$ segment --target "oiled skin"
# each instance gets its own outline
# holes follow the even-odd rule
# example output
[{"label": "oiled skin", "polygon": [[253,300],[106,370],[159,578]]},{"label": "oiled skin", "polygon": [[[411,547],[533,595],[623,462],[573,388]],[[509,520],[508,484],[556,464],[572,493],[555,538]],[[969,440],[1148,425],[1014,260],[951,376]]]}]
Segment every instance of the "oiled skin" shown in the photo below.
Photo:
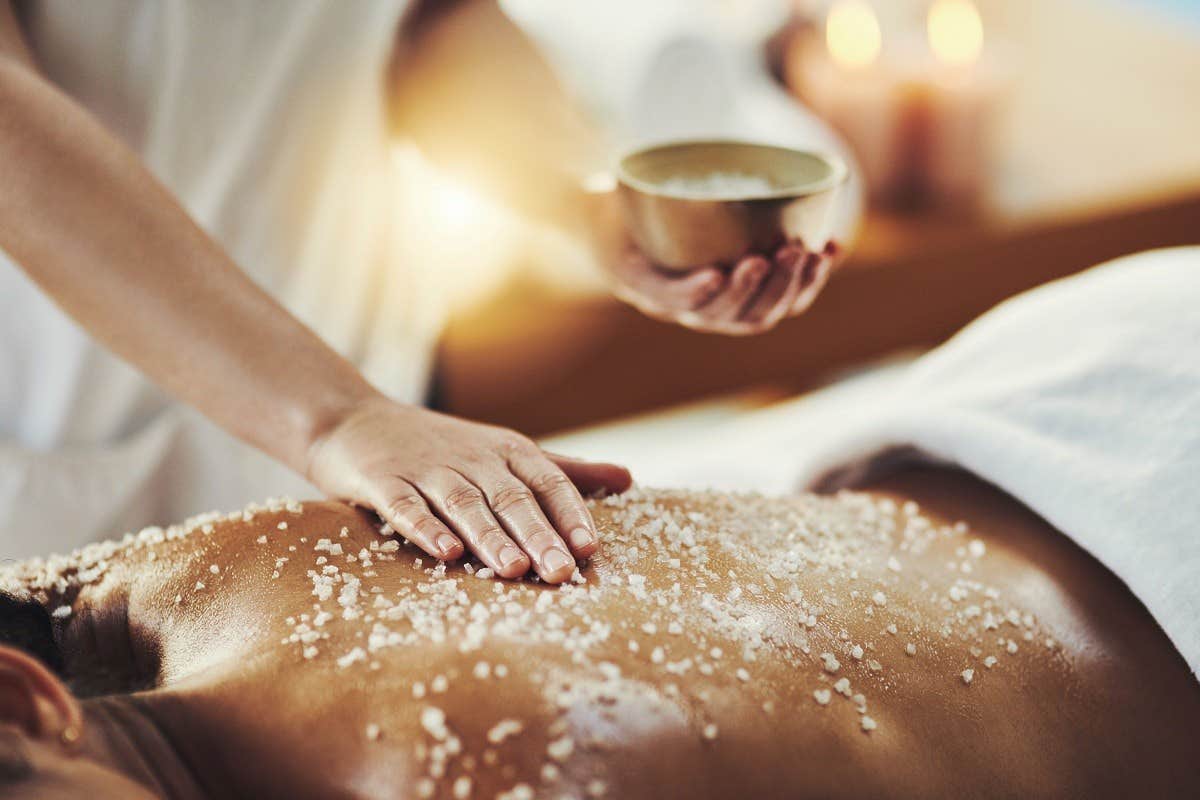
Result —
[{"label": "oiled skin", "polygon": [[[865,614],[869,599],[830,610],[812,633],[811,663],[799,669],[767,651],[753,664],[750,682],[735,679],[737,643],[708,630],[706,638],[726,651],[727,671],[671,677],[646,657],[651,645],[673,646],[669,633],[637,634],[642,652],[630,653],[626,642],[641,623],[622,602],[600,602],[592,613],[622,631],[589,655],[612,663],[661,701],[634,698],[611,705],[578,703],[566,713],[570,735],[592,746],[575,750],[549,796],[584,796],[589,780],[603,779],[607,797],[1062,797],[1185,796],[1200,793],[1200,750],[1191,723],[1200,716],[1200,688],[1155,622],[1115,578],[1049,526],[997,490],[959,473],[911,469],[873,488],[901,499],[915,498],[929,517],[967,521],[988,550],[974,577],[997,588],[1008,601],[1037,616],[1039,636],[1052,634],[1058,646],[1021,641],[1021,651],[984,670],[959,638],[884,633],[885,619],[935,619],[922,579],[941,586],[954,545],[937,543],[889,576],[887,616]],[[349,526],[348,553],[377,540],[376,521],[343,505],[312,503],[301,514],[261,515],[250,523],[228,523],[206,538],[160,545],[154,562],[137,556],[82,599],[101,608],[127,605],[132,654],[158,676],[156,688],[138,695],[137,704],[158,722],[212,796],[285,797],[412,797],[426,766],[413,757],[415,743],[430,740],[417,721],[421,707],[438,706],[468,753],[480,754],[488,729],[504,717],[521,720],[525,731],[498,746],[499,766],[474,769],[472,797],[491,797],[522,780],[537,788],[550,726],[563,718],[544,702],[541,677],[549,671],[565,681],[588,682],[596,671],[576,666],[560,646],[489,641],[485,652],[460,653],[454,643],[382,650],[376,671],[359,664],[339,670],[333,659],[358,644],[355,625],[332,625],[321,655],[307,662],[296,645],[279,643],[292,631],[283,618],[312,609],[308,548],[319,537]],[[842,627],[853,641],[872,641],[882,672],[844,657],[840,671],[866,699],[879,728],[865,734],[851,702],[835,695],[827,708],[813,702],[813,689],[830,686],[816,654]],[[374,583],[391,592],[424,577],[408,557],[378,565]],[[799,629],[791,605],[767,592],[760,607],[775,622]],[[415,701],[411,684],[447,675],[450,690]],[[276,580],[269,580],[275,557],[301,536],[308,538]],[[475,680],[471,670],[479,660],[508,665],[508,677]],[[461,584],[473,599],[490,597],[493,581],[470,579]],[[86,614],[77,612],[65,644],[83,641]],[[454,762],[435,796],[451,797],[451,780],[464,772]],[[660,697],[665,683],[676,682],[683,698],[676,704]],[[601,573],[614,567],[603,552],[587,569]],[[720,728],[711,742],[696,732],[707,722]],[[376,742],[363,733],[372,722],[383,732]],[[969,665],[977,670],[970,686],[958,674]],[[601,506],[595,516],[603,532],[610,516]],[[290,523],[286,537],[274,528],[280,518]],[[908,641],[917,643],[917,656],[903,653]],[[260,532],[272,535],[268,545],[254,543]],[[813,589],[829,577],[813,572]],[[729,590],[707,579],[708,591]]]}]

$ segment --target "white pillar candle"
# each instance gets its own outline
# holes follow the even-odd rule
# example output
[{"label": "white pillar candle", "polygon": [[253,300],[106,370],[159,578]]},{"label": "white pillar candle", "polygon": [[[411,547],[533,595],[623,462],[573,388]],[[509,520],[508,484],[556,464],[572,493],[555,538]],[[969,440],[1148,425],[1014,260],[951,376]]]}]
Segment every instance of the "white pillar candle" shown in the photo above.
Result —
[{"label": "white pillar candle", "polygon": [[892,34],[887,42],[871,6],[863,0],[843,0],[835,4],[826,19],[824,42],[797,41],[788,63],[788,81],[809,104],[839,130],[855,150],[874,198],[887,204],[905,206],[937,204],[967,207],[982,199],[991,171],[992,153],[989,140],[1005,77],[994,46],[985,53],[982,23],[970,0],[937,0],[930,6],[925,36]]}]

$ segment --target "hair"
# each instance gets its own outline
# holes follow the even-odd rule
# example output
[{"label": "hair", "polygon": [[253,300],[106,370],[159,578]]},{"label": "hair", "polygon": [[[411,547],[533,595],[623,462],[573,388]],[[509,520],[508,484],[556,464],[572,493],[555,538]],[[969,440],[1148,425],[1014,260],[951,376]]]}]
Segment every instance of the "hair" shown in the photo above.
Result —
[{"label": "hair", "polygon": [[[22,600],[0,590],[0,644],[19,650],[35,658],[62,679],[65,672],[62,654],[54,637],[51,617],[40,603],[28,599]],[[0,726],[0,789],[24,782],[33,776],[34,771],[25,740],[13,729]]]},{"label": "hair", "polygon": [[18,598],[0,591],[0,644],[17,649],[35,658],[61,679],[66,679],[63,655],[54,636],[52,621],[46,609],[35,600]]}]

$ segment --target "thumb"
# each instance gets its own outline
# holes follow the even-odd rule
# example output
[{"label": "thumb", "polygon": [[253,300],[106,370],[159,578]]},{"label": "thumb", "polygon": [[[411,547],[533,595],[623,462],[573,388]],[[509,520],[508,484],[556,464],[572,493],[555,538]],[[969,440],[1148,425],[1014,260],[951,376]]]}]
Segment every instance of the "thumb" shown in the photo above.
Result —
[{"label": "thumb", "polygon": [[619,298],[648,313],[659,312],[669,312],[676,313],[695,310],[703,306],[722,290],[726,282],[724,273],[713,267],[704,267],[685,272],[665,270],[657,267],[636,251],[630,251],[615,264],[611,271],[616,283],[615,291]]}]

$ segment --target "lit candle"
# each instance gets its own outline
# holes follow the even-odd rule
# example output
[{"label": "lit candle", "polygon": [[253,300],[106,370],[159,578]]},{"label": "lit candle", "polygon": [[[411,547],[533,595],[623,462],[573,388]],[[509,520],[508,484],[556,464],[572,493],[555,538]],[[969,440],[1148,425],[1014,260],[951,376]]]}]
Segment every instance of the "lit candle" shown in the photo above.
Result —
[{"label": "lit candle", "polygon": [[924,40],[910,36],[893,36],[887,44],[873,8],[863,0],[841,0],[832,7],[826,20],[824,46],[801,42],[788,65],[788,80],[815,110],[841,131],[855,151],[875,198],[892,205],[909,206],[937,203],[962,207],[980,199],[990,171],[989,135],[1000,83],[994,64],[983,64],[984,34],[981,18],[970,0],[935,0],[929,8]]}]

